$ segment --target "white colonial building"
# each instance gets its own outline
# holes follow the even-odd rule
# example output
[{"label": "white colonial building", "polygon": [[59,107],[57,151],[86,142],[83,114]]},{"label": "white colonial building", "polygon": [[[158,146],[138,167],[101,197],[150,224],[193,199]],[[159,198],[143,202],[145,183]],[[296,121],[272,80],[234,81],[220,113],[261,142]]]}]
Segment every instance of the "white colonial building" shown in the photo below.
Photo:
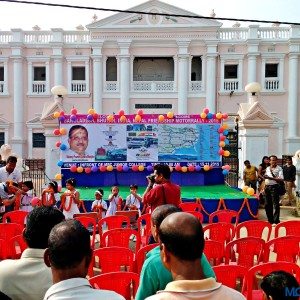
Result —
[{"label": "white colonial building", "polygon": [[[247,158],[258,164],[264,154],[292,154],[299,149],[299,79],[300,27],[269,26],[251,25],[243,29],[237,24],[231,28],[224,28],[221,23],[215,20],[140,14],[119,13],[92,23],[86,26],[87,30],[79,27],[77,31],[66,31],[57,27],[50,31],[13,29],[0,32],[0,143],[9,143],[20,156],[32,158],[49,158],[50,150],[45,151],[45,136],[51,136],[51,130],[47,128],[53,100],[50,90],[54,85],[64,85],[69,91],[62,103],[67,112],[74,105],[82,114],[92,107],[99,113],[108,114],[124,109],[126,113],[134,113],[141,108],[147,113],[165,113],[169,111],[180,114],[192,114],[199,113],[206,107],[215,112],[220,111],[240,115],[240,138],[242,150],[241,159]],[[156,0],[150,0],[131,9],[144,12],[190,15],[190,12]],[[247,103],[248,96],[244,89],[245,85],[255,81],[261,84],[262,90],[258,97],[258,103]]]}]

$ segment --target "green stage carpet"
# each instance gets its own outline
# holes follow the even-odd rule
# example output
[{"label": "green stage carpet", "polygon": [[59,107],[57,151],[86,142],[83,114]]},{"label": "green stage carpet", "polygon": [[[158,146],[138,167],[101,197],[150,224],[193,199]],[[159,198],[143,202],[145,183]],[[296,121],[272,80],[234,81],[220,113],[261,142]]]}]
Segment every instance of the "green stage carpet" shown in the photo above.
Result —
[{"label": "green stage carpet", "polygon": [[[211,199],[217,199],[222,198],[227,199],[231,199],[252,198],[246,194],[240,191],[232,188],[225,185],[214,185],[210,186],[187,186],[181,187],[182,198],[192,199],[196,198]],[[79,187],[77,189],[80,193],[80,199],[85,200],[94,200],[94,193],[97,188]],[[129,195],[129,187],[123,186],[119,186],[120,194],[123,199]],[[104,199],[106,199],[110,193],[110,187],[103,187],[104,193]],[[145,187],[140,187],[137,192],[142,195],[144,193]]]}]

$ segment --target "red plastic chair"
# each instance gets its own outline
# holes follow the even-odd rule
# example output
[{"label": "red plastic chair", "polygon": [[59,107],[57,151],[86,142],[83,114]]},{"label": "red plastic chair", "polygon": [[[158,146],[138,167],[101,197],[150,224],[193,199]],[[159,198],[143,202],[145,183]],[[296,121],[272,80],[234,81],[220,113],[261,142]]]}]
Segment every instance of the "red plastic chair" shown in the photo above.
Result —
[{"label": "red plastic chair", "polygon": [[207,259],[212,266],[215,266],[220,264],[224,262],[225,257],[224,244],[220,242],[212,240],[206,240],[205,242],[204,253]]},{"label": "red plastic chair", "polygon": [[[130,228],[130,220],[127,216],[121,215],[117,215],[119,216],[109,216],[101,219],[98,224],[98,228],[100,237],[101,238],[103,232],[102,229],[104,224],[106,224],[107,230],[109,230],[119,228]],[[123,224],[126,223],[125,225]]]},{"label": "red plastic chair", "polygon": [[[128,248],[120,247],[107,247],[103,248],[97,249],[93,251],[93,256],[89,270],[89,276],[92,277],[96,275],[94,272],[94,268],[101,269],[101,274],[105,273],[114,272],[124,271],[124,270],[132,272],[134,265],[134,255],[133,251]],[[97,265],[96,259],[99,263]],[[120,269],[123,268],[123,270]]]},{"label": "red plastic chair", "polygon": [[73,218],[77,220],[85,227],[85,228],[89,230],[89,231],[92,235],[91,244],[92,249],[96,248],[95,247],[95,242],[97,226],[97,222],[96,222],[95,218],[84,216],[78,216],[78,215]]},{"label": "red plastic chair", "polygon": [[248,270],[244,283],[242,291],[245,296],[246,296],[247,300],[259,300],[263,299],[263,291],[254,289],[258,286],[257,282],[258,280],[257,275],[259,275],[259,279],[264,276],[274,271],[278,271],[280,270],[288,272],[294,275],[299,283],[300,277],[300,268],[297,264],[288,262],[268,262],[270,263],[261,264],[254,266]]},{"label": "red plastic chair", "polygon": [[23,235],[18,235],[13,237],[12,237],[9,243],[10,247],[10,252],[9,256],[13,259],[19,259],[21,256],[24,250],[28,248],[28,246],[25,241],[23,237]]},{"label": "red plastic chair", "polygon": [[261,220],[249,220],[251,221],[246,221],[238,224],[236,227],[236,237],[237,239],[241,238],[241,231],[246,228],[247,236],[250,237],[254,237],[263,238],[263,233],[264,231],[267,235],[266,241],[269,241],[271,234],[272,229],[272,225],[269,222]]},{"label": "red plastic chair", "polygon": [[274,261],[283,261],[297,263],[297,262],[300,257],[300,235],[299,237],[295,236],[284,236],[286,237],[281,237],[275,238],[266,243],[264,247],[264,262],[269,262],[270,252],[272,252],[276,254],[276,260]]},{"label": "red plastic chair", "polygon": [[25,227],[25,220],[29,212],[19,210],[15,210],[15,211],[8,212],[3,215],[2,223],[14,223],[19,224],[24,227]]},{"label": "red plastic chair", "polygon": [[222,284],[234,289],[238,290],[239,288],[243,286],[243,282],[247,273],[247,269],[245,267],[237,265],[220,265],[216,266],[213,266],[213,270],[215,273],[217,281],[222,283]]},{"label": "red plastic chair", "polygon": [[[214,212],[209,215],[209,223],[213,223],[214,221],[215,218],[217,223],[218,222],[233,223],[238,224],[239,216],[238,212],[233,210],[225,209],[223,210],[219,210]],[[235,218],[235,222],[233,222],[234,220]]]},{"label": "red plastic chair", "polygon": [[138,288],[139,282],[139,275],[135,273],[131,272],[115,272],[111,273],[101,274],[100,275],[90,278],[89,281],[92,286],[97,289],[102,289],[115,291],[117,293],[123,296],[126,300],[130,300],[134,298],[136,294]]},{"label": "red plastic chair", "polygon": [[201,210],[201,205],[199,203],[189,202],[183,202],[185,203],[180,203],[179,207],[185,212],[196,211],[200,212]]},{"label": "red plastic chair", "polygon": [[136,253],[139,250],[140,246],[140,238],[138,232],[135,230],[130,229],[126,228],[117,228],[119,229],[115,229],[109,230],[103,233],[101,237],[101,247],[110,247],[114,246],[121,247],[130,248],[130,239],[133,235],[136,239],[135,250]]},{"label": "red plastic chair", "polygon": [[231,241],[233,238],[235,234],[235,227],[233,224],[229,223],[225,223],[219,222],[221,223],[214,223],[206,225],[203,229],[205,238],[207,239],[221,242],[224,245]]},{"label": "red plastic chair", "polygon": [[10,255],[10,248],[9,250],[8,244],[5,240],[1,239],[0,240],[0,259],[2,260],[8,258]]},{"label": "red plastic chair", "polygon": [[138,231],[140,238],[141,243],[141,247],[143,247],[147,245],[150,237],[151,235],[151,214],[149,213],[141,216],[137,219],[137,223]]},{"label": "red plastic chair", "polygon": [[[24,224],[23,226],[19,224],[13,223],[0,223],[0,239],[4,240],[5,245],[3,249],[3,251],[1,251],[3,256],[1,257],[0,258],[1,259],[5,259],[10,257],[11,248],[10,247],[10,242],[13,237],[18,235],[22,235],[23,230],[24,228]],[[4,249],[5,247],[5,251]]]},{"label": "red plastic chair", "polygon": [[136,260],[135,258],[136,266],[136,270],[138,274],[140,274],[143,264],[146,258],[147,253],[151,251],[151,250],[159,245],[160,244],[155,243],[153,244],[147,245],[139,249],[136,255]]},{"label": "red plastic chair", "polygon": [[204,218],[201,212],[197,211],[186,211],[186,212],[191,214],[195,216],[200,222],[201,223],[203,223],[203,220]]},{"label": "red plastic chair", "polygon": [[234,263],[238,265],[246,267],[248,269],[263,260],[262,258],[265,242],[264,240],[259,238],[253,237],[247,237],[245,238],[241,238],[230,242],[226,245],[225,250],[225,264]]},{"label": "red plastic chair", "polygon": [[[275,232],[274,237],[277,238],[277,237],[290,235],[295,236],[300,236],[300,220],[288,220],[290,221],[285,221],[280,223],[275,226]],[[282,234],[282,229],[285,229],[285,234]],[[281,235],[280,233],[281,231]]]}]

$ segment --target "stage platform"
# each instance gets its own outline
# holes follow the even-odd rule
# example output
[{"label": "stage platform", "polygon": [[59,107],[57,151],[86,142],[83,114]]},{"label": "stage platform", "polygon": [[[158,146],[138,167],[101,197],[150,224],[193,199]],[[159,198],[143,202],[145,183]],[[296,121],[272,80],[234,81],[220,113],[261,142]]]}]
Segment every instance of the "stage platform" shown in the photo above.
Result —
[{"label": "stage platform", "polygon": [[[204,218],[204,222],[208,222],[208,215],[217,210],[226,208],[241,212],[240,213],[240,222],[257,218],[259,203],[257,199],[246,194],[238,189],[232,188],[226,185],[207,185],[203,186],[182,186],[181,189],[183,202],[197,202],[201,203],[203,208],[202,211]],[[91,205],[94,200],[95,187],[78,187],[77,189],[80,193],[80,199],[84,200],[84,205],[87,211],[90,211]],[[121,198],[125,199],[129,194],[129,186],[119,186]],[[106,199],[110,193],[110,187],[101,187],[104,191],[104,199]],[[138,188],[138,193],[142,195],[144,193],[145,185]]]}]

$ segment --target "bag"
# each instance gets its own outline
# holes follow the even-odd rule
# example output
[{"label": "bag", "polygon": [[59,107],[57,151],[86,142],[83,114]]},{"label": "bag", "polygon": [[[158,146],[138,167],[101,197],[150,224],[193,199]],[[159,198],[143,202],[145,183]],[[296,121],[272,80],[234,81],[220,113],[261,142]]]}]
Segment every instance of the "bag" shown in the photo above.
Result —
[{"label": "bag", "polygon": [[281,197],[282,196],[286,193],[285,185],[283,181],[281,182],[279,182],[278,185],[278,193]]}]

